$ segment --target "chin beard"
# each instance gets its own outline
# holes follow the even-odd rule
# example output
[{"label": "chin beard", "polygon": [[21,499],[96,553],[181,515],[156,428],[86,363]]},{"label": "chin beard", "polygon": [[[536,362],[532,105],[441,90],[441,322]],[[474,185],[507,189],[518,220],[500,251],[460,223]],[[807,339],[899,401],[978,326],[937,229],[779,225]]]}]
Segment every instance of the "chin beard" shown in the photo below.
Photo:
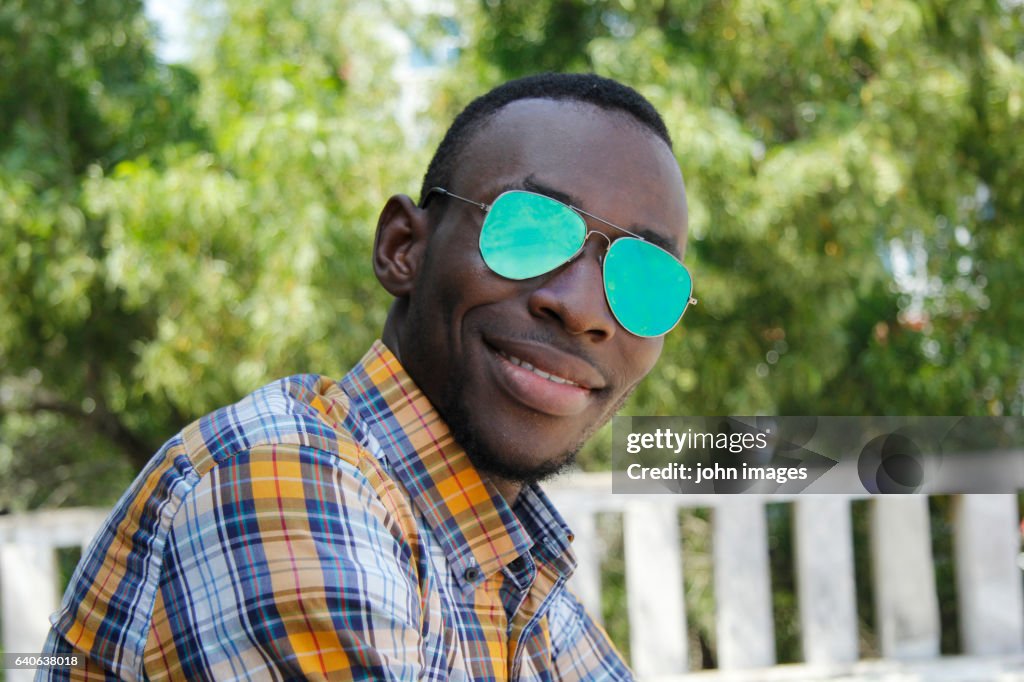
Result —
[{"label": "chin beard", "polygon": [[514,456],[509,456],[498,452],[479,437],[479,429],[472,428],[468,406],[464,402],[463,378],[460,374],[449,382],[438,410],[448,426],[454,439],[464,450],[470,460],[479,472],[508,482],[529,485],[552,477],[565,471],[573,465],[577,454],[594,430],[589,430],[573,448],[539,464],[527,465],[515,460]]},{"label": "chin beard", "polygon": [[472,427],[470,417],[470,409],[463,400],[465,379],[461,369],[446,385],[440,406],[436,406],[455,440],[463,449],[478,471],[507,482],[528,485],[548,479],[566,471],[574,464],[578,453],[591,437],[620,410],[637,385],[632,386],[601,419],[596,421],[582,434],[574,447],[540,464],[526,465],[505,454],[500,453],[479,437],[481,430]]},{"label": "chin beard", "polygon": [[[582,433],[574,446],[539,464],[527,464],[519,460],[514,454],[504,453],[493,447],[481,435],[486,429],[474,427],[471,422],[472,407],[465,402],[466,368],[458,365],[450,374],[438,402],[431,401],[438,412],[447,425],[453,438],[462,448],[471,462],[479,472],[507,482],[528,485],[548,479],[567,470],[575,463],[577,454],[598,429],[610,420],[621,408],[635,388],[635,384],[619,398],[613,406]],[[432,359],[421,356],[422,346],[416,343],[403,344],[403,361],[407,361],[406,371],[415,366],[429,367]],[[416,312],[410,312],[406,327],[423,330],[425,324],[418,324]]]}]

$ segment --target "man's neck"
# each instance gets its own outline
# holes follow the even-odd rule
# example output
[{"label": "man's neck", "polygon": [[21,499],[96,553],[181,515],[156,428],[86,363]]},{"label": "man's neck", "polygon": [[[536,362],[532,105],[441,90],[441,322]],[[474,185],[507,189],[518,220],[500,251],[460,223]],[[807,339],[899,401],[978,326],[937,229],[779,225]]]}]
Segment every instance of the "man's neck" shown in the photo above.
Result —
[{"label": "man's neck", "polygon": [[[401,363],[402,361],[395,319],[400,313],[394,306],[390,312],[382,333],[382,341]],[[495,487],[510,507],[514,505],[523,487],[522,483],[507,480],[491,476],[486,476]]]},{"label": "man's neck", "polygon": [[523,483],[509,481],[495,477],[489,477],[490,482],[498,491],[510,507],[514,505],[523,487]]},{"label": "man's neck", "polygon": [[398,360],[401,365],[402,359],[398,339],[398,335],[395,331],[394,326],[390,323],[391,319],[391,314],[389,313],[388,323],[386,323],[382,332],[381,339],[385,345]]}]

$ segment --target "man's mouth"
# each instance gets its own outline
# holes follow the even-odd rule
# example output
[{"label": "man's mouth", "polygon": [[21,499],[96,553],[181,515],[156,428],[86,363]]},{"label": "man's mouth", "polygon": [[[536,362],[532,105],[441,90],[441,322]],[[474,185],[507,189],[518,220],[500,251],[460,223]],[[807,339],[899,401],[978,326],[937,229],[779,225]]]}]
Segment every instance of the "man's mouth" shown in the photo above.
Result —
[{"label": "man's mouth", "polygon": [[540,370],[528,362],[498,349],[498,354],[513,364],[529,371],[553,383],[585,388],[581,385],[569,379]]},{"label": "man's mouth", "polygon": [[593,405],[606,385],[600,373],[582,358],[548,345],[514,339],[502,338],[493,342],[484,338],[485,346],[489,348],[495,361],[495,376],[507,394],[523,405],[537,412],[556,417],[580,415]]}]

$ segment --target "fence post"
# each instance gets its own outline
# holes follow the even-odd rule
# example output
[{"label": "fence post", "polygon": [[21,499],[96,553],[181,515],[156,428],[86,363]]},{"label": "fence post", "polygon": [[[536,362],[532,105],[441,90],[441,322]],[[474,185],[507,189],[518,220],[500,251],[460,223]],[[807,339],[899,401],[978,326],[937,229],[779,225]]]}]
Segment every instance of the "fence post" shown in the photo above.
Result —
[{"label": "fence post", "polygon": [[[49,629],[49,615],[56,610],[58,589],[54,548],[45,542],[32,542],[24,538],[14,542],[8,541],[0,544],[0,598],[2,602],[3,648],[5,652],[37,654],[41,652]],[[22,679],[31,680],[34,674],[33,670],[7,670],[7,679],[11,682]]]},{"label": "fence post", "polygon": [[1017,502],[1014,495],[960,495],[955,502],[955,547],[957,584],[960,609],[962,642],[965,653],[977,655],[1001,655],[1024,652],[1024,607],[1020,569],[1016,563],[1020,542],[1019,536]]},{"label": "fence post", "polygon": [[763,667],[775,664],[774,631],[765,510],[763,501],[750,495],[723,496],[722,503],[714,507],[713,528],[713,551],[717,620],[719,667],[724,670]]},{"label": "fence post", "polygon": [[624,511],[624,536],[626,563],[626,576],[632,665],[638,676],[680,673],[687,671],[687,645],[682,570],[682,557],[678,526],[678,513],[675,507],[660,500],[649,502],[633,502]]},{"label": "fence post", "polygon": [[932,555],[928,497],[923,495],[886,495],[877,497],[872,501],[872,526],[875,600],[877,622],[882,654],[885,658],[906,659],[938,657],[940,652],[940,635],[939,614]]},{"label": "fence post", "polygon": [[852,662],[859,656],[851,516],[849,498],[837,495],[805,495],[795,499],[793,511],[799,606],[804,660],[809,663]]}]

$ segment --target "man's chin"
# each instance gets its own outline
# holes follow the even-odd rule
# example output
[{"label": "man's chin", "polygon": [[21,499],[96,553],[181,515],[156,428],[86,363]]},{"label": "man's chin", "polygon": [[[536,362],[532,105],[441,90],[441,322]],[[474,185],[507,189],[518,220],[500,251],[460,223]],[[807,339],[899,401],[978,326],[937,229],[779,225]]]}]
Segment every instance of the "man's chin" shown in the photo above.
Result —
[{"label": "man's chin", "polygon": [[573,465],[579,448],[558,455],[537,463],[524,463],[525,458],[510,454],[498,454],[477,443],[470,447],[466,446],[457,433],[453,433],[457,441],[465,448],[467,455],[478,471],[491,477],[506,482],[525,485],[542,481],[565,471]]}]

